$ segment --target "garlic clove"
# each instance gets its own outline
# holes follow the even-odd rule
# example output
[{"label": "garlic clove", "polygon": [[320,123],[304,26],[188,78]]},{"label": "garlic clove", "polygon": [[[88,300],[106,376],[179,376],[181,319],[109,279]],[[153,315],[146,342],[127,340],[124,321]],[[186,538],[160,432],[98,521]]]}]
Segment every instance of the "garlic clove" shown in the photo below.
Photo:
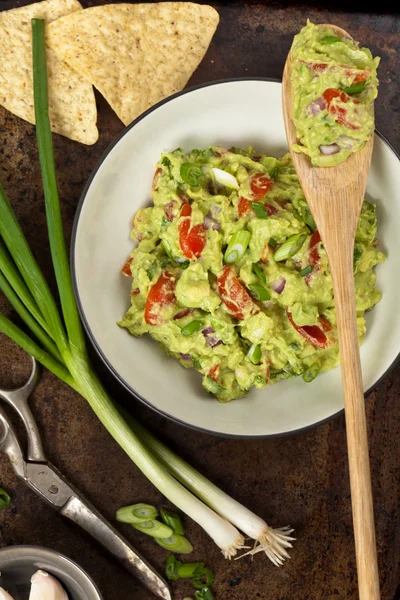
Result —
[{"label": "garlic clove", "polygon": [[13,600],[12,596],[5,590],[1,587],[0,588],[0,600]]},{"label": "garlic clove", "polygon": [[29,600],[69,600],[68,596],[58,580],[48,573],[39,569],[31,578],[31,588]]}]

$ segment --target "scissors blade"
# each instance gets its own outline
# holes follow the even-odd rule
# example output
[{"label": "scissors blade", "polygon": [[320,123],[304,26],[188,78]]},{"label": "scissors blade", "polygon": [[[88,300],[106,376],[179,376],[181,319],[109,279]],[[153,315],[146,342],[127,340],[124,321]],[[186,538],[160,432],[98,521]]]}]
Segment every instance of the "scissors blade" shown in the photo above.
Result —
[{"label": "scissors blade", "polygon": [[48,503],[59,511],[63,515],[78,525],[104,546],[110,553],[122,563],[125,568],[156,596],[165,600],[171,600],[171,595],[167,583],[147,561],[138,553],[80,492],[73,487],[54,466],[49,463],[26,463],[26,482],[33,489]]}]

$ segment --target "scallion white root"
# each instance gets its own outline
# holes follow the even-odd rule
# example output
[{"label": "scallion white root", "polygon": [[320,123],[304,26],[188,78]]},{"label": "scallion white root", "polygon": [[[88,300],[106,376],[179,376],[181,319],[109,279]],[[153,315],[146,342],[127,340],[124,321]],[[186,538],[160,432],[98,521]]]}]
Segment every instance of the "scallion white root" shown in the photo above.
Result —
[{"label": "scallion white root", "polygon": [[292,542],[295,538],[291,536],[294,530],[289,527],[274,529],[268,526],[265,521],[221,490],[187,463],[151,434],[131,417],[126,414],[126,419],[131,427],[156,458],[164,464],[171,474],[206,504],[225,519],[234,525],[247,536],[255,540],[254,548],[242,556],[253,555],[263,551],[276,566],[280,566],[289,555],[287,549],[292,547]]}]

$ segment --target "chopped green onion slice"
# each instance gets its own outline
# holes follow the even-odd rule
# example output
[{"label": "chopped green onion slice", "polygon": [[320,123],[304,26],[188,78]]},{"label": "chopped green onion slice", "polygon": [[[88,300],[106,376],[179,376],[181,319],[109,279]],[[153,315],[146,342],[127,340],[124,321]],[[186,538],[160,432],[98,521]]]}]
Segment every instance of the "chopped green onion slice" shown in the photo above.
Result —
[{"label": "chopped green onion slice", "polygon": [[263,286],[259,284],[251,284],[248,286],[250,290],[252,295],[255,300],[260,301],[266,301],[270,299],[271,297],[269,291]]},{"label": "chopped green onion slice", "polygon": [[201,363],[197,358],[193,357],[192,356],[193,367],[198,370],[201,370],[202,366],[201,367]]},{"label": "chopped green onion slice", "polygon": [[171,164],[171,162],[169,158],[165,156],[164,156],[161,162],[162,165],[167,166],[169,167]]},{"label": "chopped green onion slice", "polygon": [[192,163],[182,163],[180,170],[180,175],[183,181],[192,187],[198,187],[200,179],[203,174],[202,169],[196,165]]},{"label": "chopped green onion slice", "polygon": [[331,44],[342,41],[340,37],[331,35],[327,35],[319,40],[321,44]]},{"label": "chopped green onion slice", "polygon": [[157,516],[158,512],[154,506],[148,504],[140,503],[120,508],[116,514],[116,520],[120,522],[129,523],[140,523],[154,520]]},{"label": "chopped green onion slice", "polygon": [[206,587],[211,586],[215,579],[215,577],[212,571],[204,566],[197,568],[192,579],[192,584],[196,589],[200,589]]},{"label": "chopped green onion slice", "polygon": [[364,91],[366,87],[367,83],[366,81],[360,83],[352,85],[353,86],[343,88],[343,91],[348,94],[351,95],[360,93]]},{"label": "chopped green onion slice", "polygon": [[269,174],[269,177],[273,179],[276,178],[279,172],[279,167],[274,167]]},{"label": "chopped green onion slice", "polygon": [[277,243],[275,239],[274,238],[270,238],[269,243],[268,241],[268,245],[274,249],[276,247]]},{"label": "chopped green onion slice", "polygon": [[353,267],[355,268],[363,253],[363,249],[361,245],[355,244],[353,254]]},{"label": "chopped green onion slice", "polygon": [[312,267],[309,265],[300,271],[301,278],[302,277],[304,277],[312,272]]},{"label": "chopped green onion slice", "polygon": [[11,498],[8,493],[3,489],[5,488],[0,487],[0,510],[1,510],[7,507],[11,504]]},{"label": "chopped green onion slice", "polygon": [[257,218],[262,219],[268,219],[268,217],[265,206],[262,202],[258,202],[250,201],[250,203],[251,207],[255,214]]},{"label": "chopped green onion slice", "polygon": [[305,207],[303,211],[302,217],[304,222],[309,228],[313,233],[316,229],[316,226],[315,221],[309,208]]},{"label": "chopped green onion slice", "polygon": [[230,264],[238,262],[244,255],[245,253],[251,238],[251,233],[246,230],[240,230],[233,235],[231,239],[225,252],[224,259],[225,263]]},{"label": "chopped green onion slice", "polygon": [[154,519],[154,520],[145,521],[138,523],[131,523],[132,527],[156,539],[161,538],[168,538],[173,535],[172,529],[166,525]]},{"label": "chopped green onion slice", "polygon": [[205,566],[203,562],[183,563],[177,560],[172,553],[168,558],[166,564],[166,575],[169,580],[176,581],[180,579],[186,579],[194,577],[197,573],[197,572],[201,573],[205,570]]},{"label": "chopped green onion slice", "polygon": [[315,363],[309,367],[303,374],[303,380],[308,383],[309,382],[313,381],[317,376],[320,370],[319,364]]},{"label": "chopped green onion slice", "polygon": [[209,587],[204,587],[200,590],[196,590],[195,593],[195,599],[198,600],[215,600],[213,595]]},{"label": "chopped green onion slice", "polygon": [[161,538],[159,537],[155,538],[156,543],[165,549],[178,554],[190,554],[193,550],[193,546],[184,536],[173,534],[166,538]]},{"label": "chopped green onion slice", "polygon": [[170,244],[167,240],[164,239],[163,238],[161,243],[164,250],[168,256],[168,257],[173,258],[173,253],[172,248]]},{"label": "chopped green onion slice", "polygon": [[256,263],[253,263],[252,268],[252,272],[257,276],[260,281],[265,284],[266,282],[266,276],[264,272],[260,266]]},{"label": "chopped green onion slice", "polygon": [[184,535],[184,528],[181,519],[177,513],[168,510],[164,508],[160,508],[160,515],[163,522],[167,525],[172,528],[172,529],[175,534]]},{"label": "chopped green onion slice", "polygon": [[262,355],[261,349],[260,345],[258,345],[252,344],[248,352],[247,357],[252,363],[256,365],[260,363]]},{"label": "chopped green onion slice", "polygon": [[306,234],[295,234],[287,239],[275,252],[273,257],[276,262],[282,261],[292,257],[298,252],[303,245],[307,238]]},{"label": "chopped green onion slice", "polygon": [[193,320],[183,327],[182,327],[181,331],[182,335],[187,336],[187,337],[192,335],[198,331],[202,328],[204,324],[203,321],[197,320]]},{"label": "chopped green onion slice", "polygon": [[223,387],[213,380],[210,376],[206,376],[203,380],[203,386],[210,392],[215,395],[221,394],[226,388]]}]

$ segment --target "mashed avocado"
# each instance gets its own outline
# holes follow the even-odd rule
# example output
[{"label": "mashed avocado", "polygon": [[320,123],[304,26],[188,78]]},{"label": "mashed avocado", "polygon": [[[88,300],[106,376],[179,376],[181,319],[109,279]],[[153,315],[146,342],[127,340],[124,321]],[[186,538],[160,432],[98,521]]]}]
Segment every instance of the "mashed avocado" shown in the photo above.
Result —
[{"label": "mashed avocado", "polygon": [[311,158],[312,164],[318,166],[333,166],[343,161],[353,152],[357,152],[372,135],[374,130],[374,119],[373,102],[377,95],[378,78],[376,73],[380,58],[372,58],[370,50],[366,48],[360,48],[358,43],[349,38],[339,37],[328,28],[309,23],[295,36],[291,50],[292,60],[291,81],[294,93],[294,114],[293,118],[299,143],[293,146],[294,151],[307,153]]},{"label": "mashed avocado", "polygon": [[[338,363],[337,331],[331,279],[325,252],[289,156],[279,160],[258,154],[251,149],[211,147],[186,154],[180,149],[162,155],[155,172],[152,192],[153,206],[139,210],[134,217],[132,236],[138,243],[122,271],[132,277],[131,306],[120,324],[136,336],[148,333],[185,368],[194,368],[202,374],[204,388],[224,402],[243,396],[253,387],[260,388],[284,378],[302,375],[304,381],[312,381],[320,371],[330,369]],[[376,247],[376,217],[374,204],[364,201],[353,254],[360,343],[365,335],[364,313],[380,300],[382,294],[376,289],[373,267],[385,258]]]}]

